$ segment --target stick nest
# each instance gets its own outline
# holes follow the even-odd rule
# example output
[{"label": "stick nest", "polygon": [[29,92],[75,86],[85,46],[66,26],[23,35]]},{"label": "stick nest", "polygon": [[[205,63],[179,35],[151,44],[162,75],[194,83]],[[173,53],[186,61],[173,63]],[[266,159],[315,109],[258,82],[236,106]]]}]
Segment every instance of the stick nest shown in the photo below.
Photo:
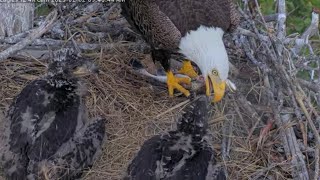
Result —
[{"label": "stick nest", "polygon": [[[313,179],[319,175],[319,146],[319,129],[320,121],[318,107],[320,89],[317,80],[299,78],[297,74],[302,71],[303,64],[308,61],[316,62],[320,60],[316,55],[305,57],[297,52],[293,42],[301,36],[287,37],[281,28],[282,23],[278,20],[267,22],[263,21],[259,9],[254,10],[256,14],[255,19],[245,5],[240,11],[242,16],[241,29],[234,33],[226,35],[225,42],[232,65],[230,79],[237,85],[236,93],[227,92],[223,100],[213,106],[212,115],[209,123],[213,139],[212,144],[217,153],[218,161],[227,168],[228,179]],[[48,47],[54,49],[61,47],[61,43],[66,46],[76,45],[84,55],[94,59],[101,71],[101,75],[88,77],[84,79],[89,91],[87,101],[90,117],[94,118],[99,116],[108,118],[107,129],[107,140],[104,144],[103,152],[92,168],[84,173],[83,179],[93,179],[116,180],[121,178],[128,164],[145,140],[156,134],[173,129],[177,118],[188,99],[182,96],[172,98],[168,97],[165,85],[154,84],[134,72],[128,63],[133,57],[141,60],[148,70],[153,71],[148,47],[140,37],[128,29],[129,26],[121,15],[119,6],[113,3],[105,4],[92,3],[87,6],[80,5],[60,17],[54,27],[41,38],[29,45],[24,50],[32,53],[41,51],[44,55],[48,54]],[[12,55],[10,59],[5,60],[0,63],[0,111],[5,112],[15,96],[31,81],[42,76],[46,72],[47,61],[41,60],[46,56],[31,57],[20,51],[20,53]],[[1,39],[1,43],[6,47],[24,35],[9,39]],[[320,69],[312,69],[306,69],[318,73]],[[48,46],[40,44],[44,42],[50,42]]]}]

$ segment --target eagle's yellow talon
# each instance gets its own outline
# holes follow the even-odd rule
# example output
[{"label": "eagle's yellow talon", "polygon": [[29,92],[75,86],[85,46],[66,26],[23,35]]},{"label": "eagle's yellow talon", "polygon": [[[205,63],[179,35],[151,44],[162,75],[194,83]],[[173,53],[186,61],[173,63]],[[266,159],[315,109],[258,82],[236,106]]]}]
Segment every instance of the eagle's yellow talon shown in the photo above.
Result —
[{"label": "eagle's yellow talon", "polygon": [[179,84],[180,83],[189,84],[187,85],[191,84],[191,79],[186,77],[186,78],[177,77],[179,78],[175,77]]},{"label": "eagle's yellow talon", "polygon": [[181,92],[186,96],[189,96],[190,94],[191,93],[179,84],[182,83],[189,84],[191,83],[191,79],[189,78],[179,78],[174,76],[172,72],[173,71],[168,71],[167,74],[167,84],[170,98],[171,97],[173,96],[174,89],[176,89]]},{"label": "eagle's yellow talon", "polygon": [[182,68],[178,71],[178,73],[184,74],[190,77],[190,78],[194,78],[198,76],[198,75],[193,68],[192,63],[191,65],[191,61],[187,60],[185,60],[184,62],[183,60],[183,64]]}]

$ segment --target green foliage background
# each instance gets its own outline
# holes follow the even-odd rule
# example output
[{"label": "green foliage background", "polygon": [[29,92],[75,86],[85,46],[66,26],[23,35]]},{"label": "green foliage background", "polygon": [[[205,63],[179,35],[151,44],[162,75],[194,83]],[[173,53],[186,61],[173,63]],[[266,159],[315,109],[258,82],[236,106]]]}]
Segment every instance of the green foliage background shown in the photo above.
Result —
[{"label": "green foliage background", "polygon": [[[311,18],[312,7],[315,7],[320,8],[320,0],[286,0],[286,6],[288,14],[287,19],[287,34],[296,33],[296,32],[301,33],[302,33],[305,28],[310,24]],[[275,13],[275,9],[276,3],[274,0],[259,0],[259,1],[261,8],[263,14],[270,14]]]},{"label": "green foliage background", "polygon": [[[315,7],[319,9],[320,9],[320,0],[286,0],[286,6],[287,18],[286,22],[287,30],[287,35],[289,35],[295,33],[303,33],[304,30],[310,25],[312,8]],[[263,15],[267,15],[276,13],[276,5],[277,1],[273,0],[258,0]],[[303,70],[298,72],[298,77],[301,77],[305,79],[309,79],[310,77],[309,71]],[[314,43],[316,44],[312,44],[313,48],[315,54],[320,54],[320,44],[318,43]],[[309,50],[305,47],[302,52],[307,55],[309,54]],[[309,64],[309,66],[315,68],[317,64]],[[319,37],[313,37],[313,39],[315,39],[319,40]],[[317,79],[317,74],[316,77]]]}]

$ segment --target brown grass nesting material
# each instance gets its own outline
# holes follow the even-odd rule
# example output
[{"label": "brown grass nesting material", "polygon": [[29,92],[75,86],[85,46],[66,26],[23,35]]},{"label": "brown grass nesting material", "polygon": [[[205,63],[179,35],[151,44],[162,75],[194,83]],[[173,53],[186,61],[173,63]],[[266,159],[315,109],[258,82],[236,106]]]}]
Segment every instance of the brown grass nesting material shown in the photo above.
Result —
[{"label": "brown grass nesting material", "polygon": [[[272,88],[265,88],[271,82],[275,89],[282,93],[283,89],[275,87],[282,83],[278,78],[279,73],[284,77],[284,73],[276,68],[280,65],[269,58],[285,58],[284,62],[291,62],[292,59],[276,55],[264,56],[271,52],[275,52],[274,47],[281,47],[279,41],[273,40],[268,43],[247,36],[243,41],[241,47],[231,45],[229,51],[231,61],[235,68],[234,77],[229,76],[236,84],[238,91],[234,93],[227,92],[222,101],[214,105],[212,116],[209,122],[213,139],[212,143],[217,153],[218,161],[226,166],[228,173],[228,179],[275,179],[284,180],[292,178],[291,171],[302,170],[293,166],[297,164],[285,148],[285,143],[283,134],[296,134],[285,132],[297,126],[297,118],[293,118],[289,123],[277,124],[277,128],[272,129],[263,136],[259,135],[268,122],[264,118],[272,119],[272,110],[270,106],[267,92]],[[87,101],[90,117],[95,118],[99,116],[107,118],[108,122],[106,126],[107,137],[102,154],[91,169],[84,173],[83,180],[120,180],[127,166],[145,140],[152,136],[174,128],[176,119],[188,98],[182,97],[169,98],[166,88],[157,88],[151,85],[143,78],[132,73],[127,64],[132,56],[138,58],[146,65],[147,61],[152,62],[150,56],[131,52],[123,46],[111,49],[112,45],[116,46],[123,43],[109,40],[110,44],[103,42],[109,46],[110,50],[86,55],[95,59],[102,72],[99,76],[84,78],[89,90]],[[36,60],[16,60],[12,61],[8,60],[0,63],[0,111],[6,111],[15,96],[32,80],[44,74],[45,70],[45,64]],[[292,114],[295,107],[291,102],[292,98],[285,92],[285,107],[280,111],[286,114]],[[247,17],[242,28],[248,29],[258,34],[257,28],[251,19]],[[309,172],[314,170],[314,158],[308,157],[307,152],[302,152]],[[274,68],[276,73],[267,75],[262,73],[267,68]],[[119,7],[113,18],[115,23],[121,19]],[[265,36],[266,33],[262,30],[259,35]],[[301,137],[296,140],[301,143]],[[272,78],[272,82],[265,78]],[[255,66],[250,62],[256,62]],[[292,70],[290,65],[290,75]],[[275,101],[274,97],[271,102]]]},{"label": "brown grass nesting material", "polygon": [[[127,63],[133,55],[142,59],[140,60],[150,60],[148,56],[136,53],[134,54],[123,48],[116,48],[107,52],[91,54],[85,54],[95,59],[101,70],[101,75],[87,77],[83,80],[87,85],[89,92],[87,99],[87,103],[90,117],[94,118],[99,116],[107,118],[108,122],[106,128],[107,137],[102,154],[91,169],[84,173],[83,179],[88,180],[117,180],[121,178],[129,163],[145,140],[156,134],[162,133],[175,127],[175,121],[188,100],[186,97],[180,97],[170,98],[168,97],[166,88],[156,88],[151,85],[143,78],[134,74],[131,70]],[[229,96],[228,92],[222,102],[214,105],[212,116],[209,122],[213,141],[212,143],[217,152],[218,160],[227,167],[230,179],[247,179],[259,172],[265,174],[269,171],[273,174],[278,174],[279,179],[286,179],[283,175],[287,171],[289,166],[283,163],[283,159],[278,159],[278,151],[275,150],[275,146],[280,143],[277,135],[278,131],[271,132],[260,148],[257,146],[259,134],[255,133],[249,140],[247,140],[250,128],[255,124],[256,120],[251,118],[251,115],[241,111],[238,105],[234,99],[234,95]],[[16,95],[32,80],[44,74],[46,69],[44,64],[35,60],[25,61],[16,61],[6,61],[0,64],[0,105],[1,111],[6,111],[8,106]],[[224,137],[230,137],[230,158],[222,160],[222,142]],[[248,92],[253,100],[258,98],[260,91],[251,86],[239,91]],[[230,124],[232,134],[224,132],[225,124]],[[274,168],[266,169],[268,162],[275,162]]]},{"label": "brown grass nesting material", "polygon": [[187,100],[187,98],[168,98],[166,89],[158,91],[140,77],[130,72],[130,68],[127,64],[131,55],[125,52],[119,52],[119,49],[111,52],[107,52],[103,57],[96,60],[99,65],[102,72],[99,76],[90,78],[88,82],[90,96],[87,101],[90,108],[91,116],[96,116],[98,115],[106,117],[110,121],[107,125],[107,133],[108,139],[105,144],[103,153],[99,160],[95,165],[84,177],[84,179],[120,179],[128,164],[144,141],[154,135],[165,131],[172,128],[173,122],[179,112]]},{"label": "brown grass nesting material", "polygon": [[11,103],[13,98],[18,94],[20,93],[20,92],[25,86],[27,84],[33,80],[44,74],[46,68],[45,67],[46,64],[38,62],[39,61],[31,61],[15,60],[17,61],[6,60],[6,61],[0,63],[0,85],[1,83],[0,90],[0,109],[2,112],[6,111],[6,110]]}]

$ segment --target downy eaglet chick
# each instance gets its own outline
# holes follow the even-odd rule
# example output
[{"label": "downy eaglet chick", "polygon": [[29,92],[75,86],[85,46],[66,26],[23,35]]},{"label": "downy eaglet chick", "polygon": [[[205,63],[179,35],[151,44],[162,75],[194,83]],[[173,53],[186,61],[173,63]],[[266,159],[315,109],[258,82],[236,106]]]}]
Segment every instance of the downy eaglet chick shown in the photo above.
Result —
[{"label": "downy eaglet chick", "polygon": [[206,96],[202,95],[194,100],[188,105],[184,109],[181,117],[178,122],[176,130],[160,135],[156,135],[145,141],[141,148],[128,167],[124,180],[225,180],[226,178],[223,169],[217,164],[214,150],[210,143],[210,139],[208,133],[208,128],[209,108],[210,102]]},{"label": "downy eaglet chick", "polygon": [[5,120],[5,129],[3,141],[5,145],[3,150],[0,151],[1,162],[8,180],[22,180],[26,179],[30,180],[43,179],[74,179],[79,177],[84,169],[90,167],[93,163],[94,159],[98,156],[105,134],[105,119],[99,119],[88,124],[87,109],[84,102],[85,88],[79,77],[97,71],[94,63],[87,59],[76,56],[72,50],[68,49],[62,49],[54,52],[53,60],[49,65],[47,74],[42,78],[33,81],[26,86],[14,100],[10,107]]}]

